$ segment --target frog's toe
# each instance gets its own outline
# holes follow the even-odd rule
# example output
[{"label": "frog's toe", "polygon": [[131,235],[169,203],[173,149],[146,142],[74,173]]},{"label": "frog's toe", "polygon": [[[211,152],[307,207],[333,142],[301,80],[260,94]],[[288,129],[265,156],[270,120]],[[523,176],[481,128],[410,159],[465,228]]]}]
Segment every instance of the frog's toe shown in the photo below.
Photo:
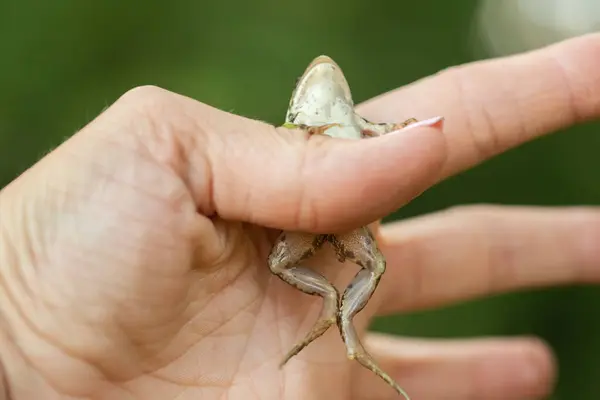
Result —
[{"label": "frog's toe", "polygon": [[280,364],[280,368],[284,366],[289,360],[303,350],[307,346],[312,342],[324,334],[332,325],[336,324],[337,319],[335,314],[327,318],[323,318],[318,320],[313,327],[310,332],[306,335],[304,339],[296,344],[286,355],[283,359]]}]

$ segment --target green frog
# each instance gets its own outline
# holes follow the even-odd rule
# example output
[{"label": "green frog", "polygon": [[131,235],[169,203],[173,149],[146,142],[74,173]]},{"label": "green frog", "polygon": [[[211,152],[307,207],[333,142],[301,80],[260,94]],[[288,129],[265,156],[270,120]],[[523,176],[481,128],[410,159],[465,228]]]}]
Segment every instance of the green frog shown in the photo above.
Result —
[{"label": "green frog", "polygon": [[[281,367],[313,341],[325,333],[331,325],[337,324],[349,358],[357,361],[380,377],[408,400],[407,395],[393,379],[382,370],[362,345],[353,323],[353,317],[364,308],[376,289],[386,267],[386,261],[369,227],[365,226],[343,234],[312,234],[300,232],[282,232],[276,241],[268,258],[268,264],[272,273],[306,294],[322,296],[323,300],[320,316],[309,333],[290,350],[281,362]],[[419,122],[414,117],[400,123],[372,123],[356,113],[349,86],[341,69],[332,59],[326,56],[320,56],[313,60],[298,81],[291,98],[284,125],[288,128],[304,129],[307,133],[347,139],[359,139],[375,137],[399,130],[411,124],[427,125],[432,126],[440,122],[441,117]],[[347,260],[359,266],[360,270],[341,296],[333,285],[322,275],[301,265],[303,261],[315,254],[326,242],[332,245],[338,260],[343,263]]]}]

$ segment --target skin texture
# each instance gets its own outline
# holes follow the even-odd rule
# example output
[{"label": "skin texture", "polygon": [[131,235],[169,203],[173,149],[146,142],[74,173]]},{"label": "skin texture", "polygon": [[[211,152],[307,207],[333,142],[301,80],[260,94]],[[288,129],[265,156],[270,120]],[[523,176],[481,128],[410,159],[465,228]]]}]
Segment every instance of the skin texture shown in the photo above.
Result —
[{"label": "skin texture", "polygon": [[[265,260],[280,230],[324,233],[351,230],[387,215],[439,181],[520,144],[556,130],[600,116],[600,35],[588,35],[530,53],[453,68],[360,105],[358,112],[373,121],[396,121],[442,114],[447,120],[443,130],[422,127],[358,142],[327,138],[272,126],[230,114],[158,88],[141,87],[126,94],[92,122],[0,192],[0,372],[4,399],[157,399],[398,399],[396,392],[369,371],[348,360],[338,334],[331,329],[280,370],[277,364],[302,332],[307,332],[319,315],[320,299],[302,294],[271,274]],[[458,208],[380,227],[373,225],[388,266],[378,291],[354,321],[369,353],[416,399],[542,399],[553,387],[555,364],[548,347],[535,338],[487,338],[472,340],[423,340],[364,333],[372,316],[431,307],[502,291],[579,282],[600,283],[600,213],[596,207],[551,208],[475,206]],[[307,266],[327,275],[331,282],[344,287],[354,274],[347,268],[338,268],[334,252],[324,249],[306,262]]]}]

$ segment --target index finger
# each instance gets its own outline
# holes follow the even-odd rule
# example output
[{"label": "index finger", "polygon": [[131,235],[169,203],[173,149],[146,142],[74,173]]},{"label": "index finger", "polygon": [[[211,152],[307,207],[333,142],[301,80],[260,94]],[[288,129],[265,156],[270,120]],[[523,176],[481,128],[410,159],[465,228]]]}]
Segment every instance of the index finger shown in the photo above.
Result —
[{"label": "index finger", "polygon": [[422,118],[431,115],[445,115],[444,133],[447,143],[447,161],[441,173],[440,180],[530,140],[576,123],[600,117],[600,34],[590,34],[541,49],[514,56],[473,63],[445,70],[433,76],[373,99],[361,105],[357,110],[364,116],[374,121],[403,120],[410,117]]}]

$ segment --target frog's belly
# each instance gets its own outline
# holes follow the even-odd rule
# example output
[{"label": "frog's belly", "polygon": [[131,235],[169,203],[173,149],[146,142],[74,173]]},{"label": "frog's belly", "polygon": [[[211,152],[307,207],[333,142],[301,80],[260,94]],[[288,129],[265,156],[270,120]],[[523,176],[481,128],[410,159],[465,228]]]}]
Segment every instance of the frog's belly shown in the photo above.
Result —
[{"label": "frog's belly", "polygon": [[353,139],[361,139],[362,137],[361,129],[353,125],[347,125],[341,127],[335,126],[328,128],[324,133],[325,135],[336,138]]},{"label": "frog's belly", "polygon": [[342,126],[335,126],[331,127],[324,132],[325,135],[332,137],[348,139],[362,139],[362,133],[361,128],[356,119],[357,117],[352,106],[339,97],[331,104],[320,104],[317,102],[308,102],[299,107],[295,116],[293,123],[309,126],[321,126],[329,124],[339,124]]}]

